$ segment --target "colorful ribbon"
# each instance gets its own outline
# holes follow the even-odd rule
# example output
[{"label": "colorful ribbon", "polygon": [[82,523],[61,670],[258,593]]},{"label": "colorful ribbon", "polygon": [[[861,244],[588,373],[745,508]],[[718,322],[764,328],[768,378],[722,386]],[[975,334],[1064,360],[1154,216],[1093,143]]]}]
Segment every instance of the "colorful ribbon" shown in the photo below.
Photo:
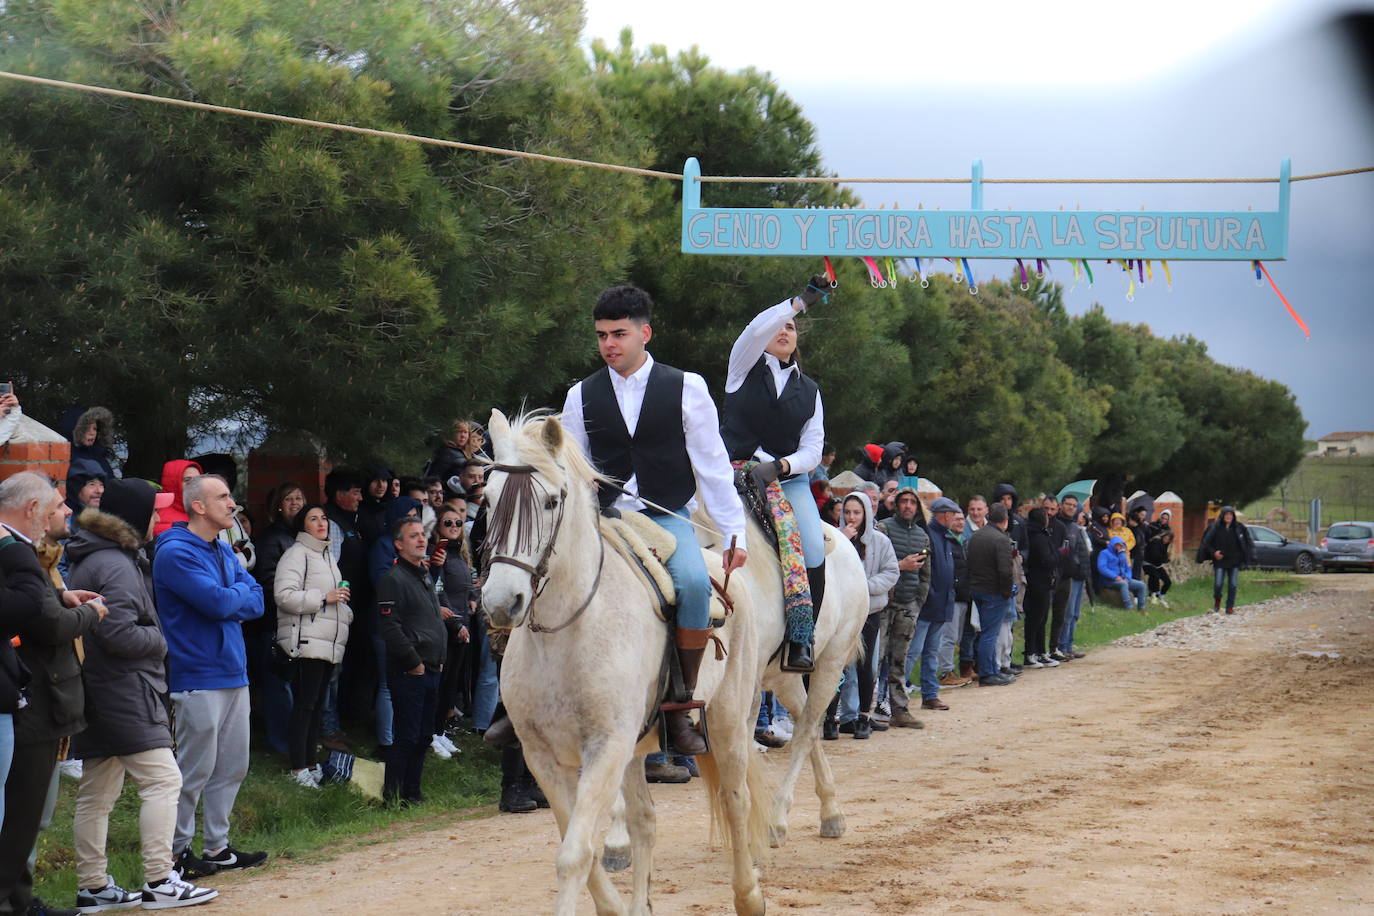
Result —
[{"label": "colorful ribbon", "polygon": [[1164,271],[1169,292],[1172,292],[1172,280],[1168,260],[1161,260],[1161,264]]},{"label": "colorful ribbon", "polygon": [[1286,297],[1279,289],[1263,263],[1257,260],[1255,264],[1258,269],[1269,282],[1275,293],[1282,302],[1290,315],[1304,333],[1308,340],[1311,336],[1309,328],[1290,303]]},{"label": "colorful ribbon", "polygon": [[1085,272],[1088,278],[1089,285],[1092,286],[1094,283],[1094,279],[1088,259],[1083,259],[1082,264]]},{"label": "colorful ribbon", "polygon": [[837,286],[837,279],[834,269],[828,256],[823,256],[823,261],[826,275],[832,286]]},{"label": "colorful ribbon", "polygon": [[966,279],[970,293],[976,294],[977,288],[971,269],[968,262],[967,258],[960,258],[963,267],[964,275]]},{"label": "colorful ribbon", "polygon": [[1022,259],[1016,257],[1015,261],[1019,269],[1021,281],[1020,289],[1024,291],[1029,289],[1028,278],[1026,268]]},{"label": "colorful ribbon", "polygon": [[885,288],[887,284],[881,270],[872,256],[862,256],[861,259],[869,271],[871,285],[877,288]]}]

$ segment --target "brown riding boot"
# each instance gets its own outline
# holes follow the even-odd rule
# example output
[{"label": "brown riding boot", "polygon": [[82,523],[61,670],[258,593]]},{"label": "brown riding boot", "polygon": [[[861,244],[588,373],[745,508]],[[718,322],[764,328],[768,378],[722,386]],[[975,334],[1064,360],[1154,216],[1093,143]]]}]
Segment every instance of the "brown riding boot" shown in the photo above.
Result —
[{"label": "brown riding boot", "polygon": [[967,682],[976,681],[978,678],[974,660],[966,660],[960,659],[959,675]]},{"label": "brown riding boot", "polygon": [[[679,627],[676,631],[676,647],[682,674],[683,688],[690,694],[694,693],[700,666],[704,655],[710,629],[692,629]],[[706,753],[708,747],[703,737],[692,724],[689,712],[685,710],[664,712],[665,726],[675,753],[683,755],[694,755]]]}]

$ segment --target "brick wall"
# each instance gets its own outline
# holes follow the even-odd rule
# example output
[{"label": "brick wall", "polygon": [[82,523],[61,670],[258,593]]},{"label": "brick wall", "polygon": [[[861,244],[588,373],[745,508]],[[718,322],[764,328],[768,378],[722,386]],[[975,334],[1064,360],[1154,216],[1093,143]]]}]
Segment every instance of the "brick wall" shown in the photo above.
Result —
[{"label": "brick wall", "polygon": [[58,481],[65,494],[65,482],[70,461],[71,444],[68,440],[30,417],[22,416],[12,437],[0,447],[0,481],[23,471],[38,471]]}]

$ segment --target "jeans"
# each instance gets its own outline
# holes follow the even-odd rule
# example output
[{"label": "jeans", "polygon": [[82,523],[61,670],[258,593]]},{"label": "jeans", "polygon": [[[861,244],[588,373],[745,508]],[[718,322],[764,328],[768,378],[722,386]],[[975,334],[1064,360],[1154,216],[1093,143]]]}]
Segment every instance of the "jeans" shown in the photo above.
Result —
[{"label": "jeans", "polygon": [[1224,580],[1227,584],[1226,608],[1234,608],[1238,583],[1238,568],[1214,568],[1214,602],[1220,602]]},{"label": "jeans", "polygon": [[376,738],[379,745],[388,748],[393,742],[393,709],[391,693],[388,685],[387,652],[385,641],[381,636],[375,635],[371,637],[377,662],[378,682],[375,704],[375,716]]},{"label": "jeans", "polygon": [[0,825],[4,820],[4,794],[2,788],[4,783],[8,778],[14,747],[13,714],[0,714]]},{"label": "jeans", "polygon": [[759,711],[755,725],[755,731],[762,731],[768,728],[777,714],[777,702],[772,691],[764,691],[762,695]]},{"label": "jeans", "polygon": [[861,638],[863,654],[844,670],[838,698],[839,720],[842,724],[856,719],[860,712],[867,714],[872,708],[874,686],[877,680],[878,668],[880,661],[877,644],[883,618],[882,611],[877,611],[869,614],[863,627]]},{"label": "jeans", "polygon": [[643,514],[673,536],[677,543],[677,548],[666,564],[676,593],[677,605],[676,625],[680,628],[703,629],[710,627],[709,606],[711,590],[708,574],[693,525],[678,515],[664,513],[646,509]]},{"label": "jeans", "polygon": [[954,619],[943,629],[939,655],[939,668],[942,673],[952,672],[955,667],[955,648],[958,644],[960,661],[972,660],[973,656],[971,648],[966,651],[964,647],[971,644],[969,623],[970,613],[970,601],[955,601],[954,606]]},{"label": "jeans", "polygon": [[920,684],[922,700],[938,699],[939,687],[939,649],[943,631],[948,625],[947,623],[918,620],[912,643],[913,647],[920,646]]},{"label": "jeans", "polygon": [[473,728],[479,731],[485,731],[491,725],[499,699],[499,667],[491,652],[487,629],[483,624],[480,628],[478,653],[479,657],[477,677],[472,705]]},{"label": "jeans", "polygon": [[1073,645],[1077,622],[1080,619],[1086,584],[1085,580],[1073,579],[1071,582],[1069,599],[1065,612],[1064,620],[1056,647],[1064,654],[1070,654],[1073,650]]},{"label": "jeans", "polygon": [[782,482],[781,487],[792,508],[802,542],[804,564],[808,569],[822,564],[825,559],[823,534],[819,512],[806,477],[798,476]]},{"label": "jeans", "polygon": [[[1144,610],[1146,606],[1145,598],[1146,594],[1146,584],[1140,580],[1132,578],[1104,583],[1104,587],[1116,588],[1120,593],[1123,606],[1128,610],[1133,608],[1132,596],[1135,596],[1135,609]],[[1220,594],[1220,578],[1218,574],[1216,589],[1217,596]],[[1234,584],[1231,593],[1234,598]]]},{"label": "jeans", "polygon": [[426,752],[430,746],[441,672],[427,666],[423,674],[415,675],[392,669],[387,674],[393,711],[392,722],[392,743],[385,762],[383,796],[387,801],[402,800],[416,802],[421,800],[421,781]]},{"label": "jeans", "polygon": [[1014,611],[1014,598],[985,593],[975,593],[971,596],[978,609],[982,628],[976,646],[977,670],[980,678],[998,674],[1001,668],[998,652],[998,645],[1006,620]]}]

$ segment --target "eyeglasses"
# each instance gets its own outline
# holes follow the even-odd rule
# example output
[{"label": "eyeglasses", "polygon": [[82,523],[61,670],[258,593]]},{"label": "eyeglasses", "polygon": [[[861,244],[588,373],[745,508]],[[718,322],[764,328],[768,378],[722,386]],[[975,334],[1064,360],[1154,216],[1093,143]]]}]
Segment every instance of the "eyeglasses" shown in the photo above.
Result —
[{"label": "eyeglasses", "polygon": [[442,527],[451,528],[455,528],[460,527],[460,523],[455,520],[446,520],[440,523]]}]

